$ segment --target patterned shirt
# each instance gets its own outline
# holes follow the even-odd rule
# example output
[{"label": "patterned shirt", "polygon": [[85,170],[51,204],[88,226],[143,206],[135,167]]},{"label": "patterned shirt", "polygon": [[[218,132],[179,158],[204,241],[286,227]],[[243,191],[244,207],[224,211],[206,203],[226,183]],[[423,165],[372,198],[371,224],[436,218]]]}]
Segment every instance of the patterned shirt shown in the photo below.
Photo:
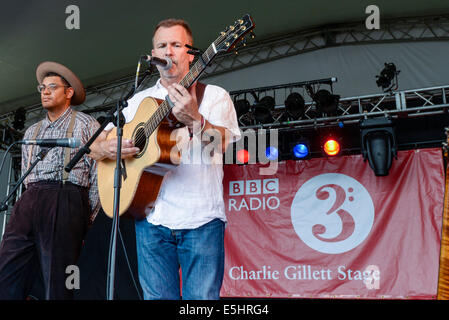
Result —
[{"label": "patterned shirt", "polygon": [[[96,167],[96,162],[85,154],[82,159],[77,163],[69,173],[68,180],[72,183],[80,186],[89,188],[89,200],[92,211],[91,220],[92,222],[100,207],[98,193]],[[31,183],[45,180],[62,181],[64,169],[65,151],[66,148],[60,147],[53,147],[47,154],[34,168],[27,177],[25,181],[25,185]],[[43,119],[37,135],[34,139],[55,139],[66,138],[67,132],[72,114],[72,108],[68,108],[58,119],[52,122],[47,116]],[[80,138],[80,147],[70,149],[70,159],[72,159],[81,147],[84,145],[100,126],[98,122],[92,117],[81,112],[77,112],[73,128],[73,138]],[[28,169],[28,165],[34,161],[41,150],[41,147],[37,145],[22,145],[22,174]],[[32,139],[38,126],[39,121],[26,130],[24,135],[24,139]],[[28,158],[31,147],[32,149],[30,163]]]}]

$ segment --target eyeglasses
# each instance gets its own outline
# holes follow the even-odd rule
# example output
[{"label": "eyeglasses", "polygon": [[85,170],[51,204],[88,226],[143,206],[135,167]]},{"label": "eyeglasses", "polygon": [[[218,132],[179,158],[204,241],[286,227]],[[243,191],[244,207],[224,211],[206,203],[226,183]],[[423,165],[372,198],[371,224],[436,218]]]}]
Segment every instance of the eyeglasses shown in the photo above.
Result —
[{"label": "eyeglasses", "polygon": [[57,88],[62,87],[71,87],[67,85],[63,85],[51,84],[47,85],[41,84],[42,85],[38,85],[37,88],[38,92],[41,93],[47,89],[47,88],[52,92],[54,92]]}]

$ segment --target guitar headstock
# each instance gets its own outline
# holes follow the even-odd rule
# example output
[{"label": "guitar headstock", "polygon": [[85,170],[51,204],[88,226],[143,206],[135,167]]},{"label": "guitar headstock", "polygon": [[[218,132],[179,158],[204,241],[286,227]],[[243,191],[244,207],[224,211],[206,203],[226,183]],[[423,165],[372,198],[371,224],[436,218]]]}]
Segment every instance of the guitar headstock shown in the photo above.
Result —
[{"label": "guitar headstock", "polygon": [[226,28],[226,30],[221,32],[221,35],[215,40],[214,44],[217,52],[227,52],[234,48],[238,42],[239,42],[249,33],[254,29],[255,25],[252,19],[248,13],[245,16],[238,20],[234,22],[234,24]]}]

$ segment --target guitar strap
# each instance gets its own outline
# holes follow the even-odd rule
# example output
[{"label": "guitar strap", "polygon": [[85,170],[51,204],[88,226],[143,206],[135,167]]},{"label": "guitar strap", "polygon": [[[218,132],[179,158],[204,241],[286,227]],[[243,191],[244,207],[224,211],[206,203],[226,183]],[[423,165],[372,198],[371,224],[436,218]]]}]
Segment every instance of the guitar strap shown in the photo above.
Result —
[{"label": "guitar strap", "polygon": [[[33,152],[34,146],[35,145],[31,145],[28,150],[28,154],[27,169],[25,170],[28,170],[31,164],[31,157]],[[31,139],[34,140],[35,140],[40,130],[43,120],[41,120],[37,125],[37,126]],[[28,177],[25,180],[25,185],[27,185]]]},{"label": "guitar strap", "polygon": [[[70,122],[67,130],[66,137],[69,138],[73,137],[73,129],[77,112],[77,111],[72,109],[72,113]],[[64,151],[65,152],[64,163],[64,168],[70,161],[70,154],[71,148],[67,147],[66,147]],[[68,180],[69,172],[63,170],[63,174],[62,179],[63,185]]]},{"label": "guitar strap", "polygon": [[204,94],[204,93],[206,86],[205,84],[198,82],[197,81],[196,89],[196,93],[197,103],[198,107],[199,107],[202,101]]}]

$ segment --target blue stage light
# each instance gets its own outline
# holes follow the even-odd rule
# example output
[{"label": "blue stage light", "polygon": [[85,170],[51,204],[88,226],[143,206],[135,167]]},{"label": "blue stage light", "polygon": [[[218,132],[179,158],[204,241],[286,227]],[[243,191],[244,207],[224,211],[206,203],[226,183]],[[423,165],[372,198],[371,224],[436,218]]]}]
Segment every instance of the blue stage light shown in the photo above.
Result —
[{"label": "blue stage light", "polygon": [[277,159],[279,155],[279,152],[277,148],[273,146],[270,146],[266,148],[266,152],[265,152],[267,160],[273,161]]},{"label": "blue stage light", "polygon": [[309,152],[309,149],[307,145],[303,143],[297,143],[293,148],[293,153],[296,158],[301,159],[302,159],[308,156]]}]

